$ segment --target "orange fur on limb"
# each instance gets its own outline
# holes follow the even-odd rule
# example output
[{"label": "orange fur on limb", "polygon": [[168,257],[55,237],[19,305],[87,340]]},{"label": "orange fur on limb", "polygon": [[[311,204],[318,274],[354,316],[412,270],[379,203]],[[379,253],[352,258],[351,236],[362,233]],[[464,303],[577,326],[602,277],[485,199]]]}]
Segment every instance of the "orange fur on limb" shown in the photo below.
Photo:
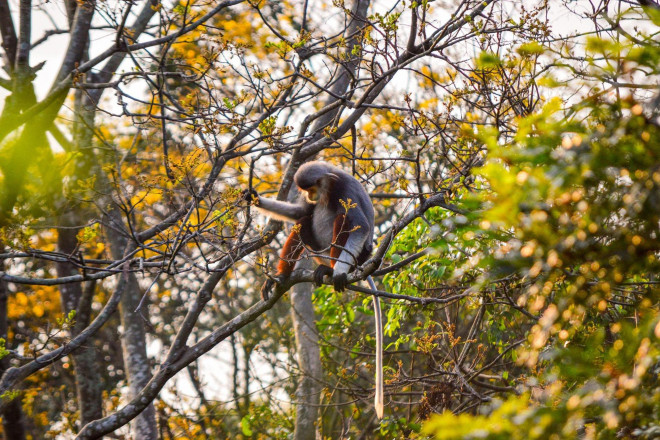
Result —
[{"label": "orange fur on limb", "polygon": [[280,254],[280,260],[277,269],[277,275],[290,275],[293,270],[296,263],[301,254],[304,249],[303,243],[300,237],[300,233],[299,228],[294,227],[284,245]]},{"label": "orange fur on limb", "polygon": [[333,239],[330,251],[331,262],[331,266],[334,268],[336,262],[340,255],[342,251],[342,247],[345,246],[349,236],[349,232],[345,223],[345,215],[341,214],[335,218],[333,229]]},{"label": "orange fur on limb", "polygon": [[[280,254],[280,260],[278,264],[277,271],[278,276],[283,275],[287,276],[291,274],[294,269],[296,263],[305,248],[301,235],[302,229],[306,225],[302,222],[298,222],[289,235],[284,245]],[[333,268],[342,251],[342,249],[346,244],[349,237],[349,233],[344,214],[340,214],[335,219],[333,226],[333,237],[330,252],[330,262]]]}]

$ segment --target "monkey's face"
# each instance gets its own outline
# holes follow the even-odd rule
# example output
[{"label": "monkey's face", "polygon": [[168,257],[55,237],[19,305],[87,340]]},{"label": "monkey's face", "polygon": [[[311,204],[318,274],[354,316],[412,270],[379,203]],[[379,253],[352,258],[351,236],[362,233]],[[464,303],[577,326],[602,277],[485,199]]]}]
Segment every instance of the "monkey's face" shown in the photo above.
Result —
[{"label": "monkey's face", "polygon": [[302,191],[307,202],[311,204],[318,204],[325,205],[329,202],[330,195],[333,191],[334,183],[338,177],[332,173],[325,173],[325,175],[321,176],[314,179],[297,176],[296,183],[301,191]]},{"label": "monkey's face", "polygon": [[316,204],[318,203],[323,204],[327,203],[328,194],[331,188],[332,182],[329,178],[321,178],[314,183],[306,187],[298,186],[303,193],[307,202],[311,204]]},{"label": "monkey's face", "polygon": [[308,203],[313,204],[314,204],[318,203],[320,196],[320,192],[318,186],[319,185],[313,185],[309,187],[304,189],[301,188]]}]

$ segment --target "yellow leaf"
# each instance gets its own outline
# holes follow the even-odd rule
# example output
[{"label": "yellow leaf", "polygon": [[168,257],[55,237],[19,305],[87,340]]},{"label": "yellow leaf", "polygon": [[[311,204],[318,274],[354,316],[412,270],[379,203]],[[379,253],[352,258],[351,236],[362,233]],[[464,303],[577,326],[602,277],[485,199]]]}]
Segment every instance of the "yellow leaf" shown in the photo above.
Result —
[{"label": "yellow leaf", "polygon": [[15,297],[15,302],[16,300],[17,305],[24,306],[26,306],[28,303],[28,299],[26,294],[22,292],[18,292]]},{"label": "yellow leaf", "polygon": [[33,306],[33,312],[36,317],[41,317],[43,316],[45,311],[42,305],[41,304],[37,304]]}]

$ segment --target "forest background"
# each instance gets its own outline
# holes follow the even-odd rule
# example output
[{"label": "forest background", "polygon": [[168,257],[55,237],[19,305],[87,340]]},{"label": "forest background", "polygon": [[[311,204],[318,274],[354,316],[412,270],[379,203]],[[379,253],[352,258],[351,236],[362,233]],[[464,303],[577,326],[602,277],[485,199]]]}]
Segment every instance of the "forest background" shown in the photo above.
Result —
[{"label": "forest background", "polygon": [[[55,438],[211,439],[220,438],[338,439],[399,438],[470,439],[657,438],[660,434],[660,321],[659,298],[660,216],[659,5],[653,1],[507,1],[253,0],[199,1],[0,0],[0,27],[5,67],[0,74],[0,405],[3,435],[7,440]],[[303,162],[324,160],[348,170],[367,188],[376,211],[375,252],[353,276],[351,289],[339,295],[329,286],[313,288],[307,261],[264,303],[258,288],[273,270],[288,226],[261,215],[240,196],[248,188],[271,197],[293,197],[292,176]],[[373,410],[374,327],[368,290],[359,281],[373,275],[385,311],[385,419],[377,420]]]}]

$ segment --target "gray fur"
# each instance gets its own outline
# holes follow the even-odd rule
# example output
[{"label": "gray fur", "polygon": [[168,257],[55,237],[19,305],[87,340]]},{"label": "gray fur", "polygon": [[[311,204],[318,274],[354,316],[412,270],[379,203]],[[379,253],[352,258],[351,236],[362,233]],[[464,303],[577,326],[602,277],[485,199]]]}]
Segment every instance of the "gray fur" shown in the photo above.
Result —
[{"label": "gray fur", "polygon": [[294,222],[303,217],[311,214],[313,206],[305,202],[306,203],[291,203],[267,198],[259,196],[257,208],[269,215],[279,220]]},{"label": "gray fur", "polygon": [[294,176],[294,181],[299,188],[305,189],[318,183],[320,179],[331,177],[329,178],[334,179],[333,175],[336,176],[344,172],[340,169],[324,162],[316,161],[312,161],[304,164],[300,167]]},{"label": "gray fur", "polygon": [[[374,228],[374,209],[368,194],[360,182],[350,174],[339,168],[321,161],[312,161],[302,165],[294,176],[294,181],[298,187],[304,189],[316,185],[327,192],[329,197],[323,197],[315,204],[310,203],[301,195],[295,204],[259,197],[259,208],[271,214],[276,218],[295,222],[308,215],[312,215],[313,232],[318,244],[329,254],[332,237],[334,220],[338,214],[346,214],[346,221],[349,229],[357,228],[352,232],[334,267],[335,274],[347,273],[356,266],[364,262],[371,252]],[[346,211],[340,200],[347,202],[349,198],[357,206]]]}]

